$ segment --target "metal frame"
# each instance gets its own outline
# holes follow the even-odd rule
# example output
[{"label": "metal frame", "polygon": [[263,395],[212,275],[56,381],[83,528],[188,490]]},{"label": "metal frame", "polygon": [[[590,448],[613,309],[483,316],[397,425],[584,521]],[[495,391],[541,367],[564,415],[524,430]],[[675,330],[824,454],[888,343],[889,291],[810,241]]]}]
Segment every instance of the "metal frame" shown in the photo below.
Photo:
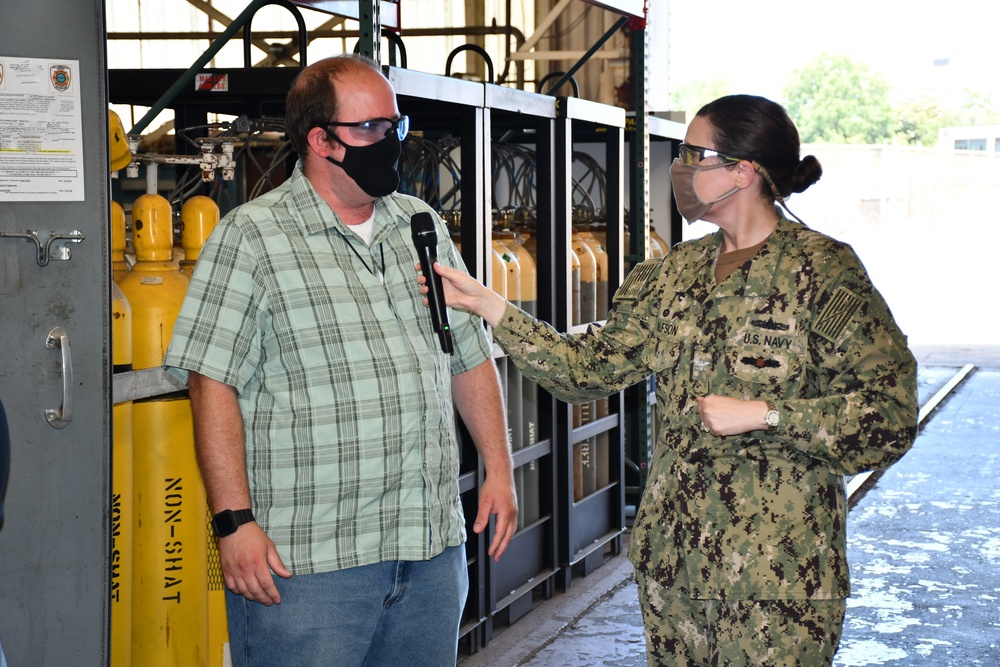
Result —
[{"label": "metal frame", "polygon": [[[645,25],[645,0],[580,0],[593,5],[623,14],[622,19],[588,51],[572,51],[532,50],[551,27],[560,17],[573,0],[559,0],[542,19],[537,22],[533,33],[510,55],[510,59],[515,61],[534,60],[559,60],[577,58],[578,62],[571,69],[566,78],[576,71],[592,58],[603,59],[619,59],[625,56],[620,50],[601,51],[600,47],[623,25],[627,22],[641,21],[643,32]],[[558,85],[551,89],[557,89]]]},{"label": "metal frame", "polygon": [[[624,526],[624,413],[623,393],[609,397],[609,415],[577,428],[573,427],[572,405],[557,402],[555,445],[561,485],[558,490],[559,536],[561,569],[559,579],[560,586],[564,591],[572,586],[574,573],[585,576],[605,561],[605,548],[616,554],[621,552]],[[623,273],[621,264],[622,212],[622,170],[624,166],[625,110],[571,97],[559,97],[557,101],[555,179],[555,218],[551,230],[551,246],[554,250],[555,308],[551,322],[558,330],[578,333],[586,330],[586,325],[573,326],[571,322],[571,291],[569,257],[571,252],[572,154],[575,143],[604,142],[605,167],[608,175],[605,208],[607,212],[607,241],[609,257],[609,292],[613,294],[618,288]],[[573,479],[573,446],[604,431],[609,434],[611,445],[609,449],[610,484],[579,500],[574,500]],[[539,234],[539,245],[547,241]]]},{"label": "metal frame", "polygon": [[[557,539],[562,518],[557,510],[555,489],[558,485],[558,472],[554,451],[556,402],[543,391],[539,391],[538,441],[513,452],[515,470],[534,460],[540,472],[541,517],[520,529],[513,539],[504,558],[490,568],[490,596],[491,618],[484,627],[486,641],[490,642],[497,625],[514,623],[537,604],[534,593],[539,590],[543,598],[549,598],[554,592],[555,577],[560,567]],[[535,146],[538,165],[535,189],[538,226],[537,258],[538,316],[549,319],[554,298],[552,246],[544,240],[542,230],[550,231],[553,219],[553,189],[550,181],[553,170],[553,132],[556,115],[556,99],[491,84],[485,84],[485,107],[488,138],[507,137],[517,134]],[[493,174],[491,164],[485,174]],[[484,246],[489,247],[492,239],[487,239]],[[493,207],[492,196],[489,205]]]}]

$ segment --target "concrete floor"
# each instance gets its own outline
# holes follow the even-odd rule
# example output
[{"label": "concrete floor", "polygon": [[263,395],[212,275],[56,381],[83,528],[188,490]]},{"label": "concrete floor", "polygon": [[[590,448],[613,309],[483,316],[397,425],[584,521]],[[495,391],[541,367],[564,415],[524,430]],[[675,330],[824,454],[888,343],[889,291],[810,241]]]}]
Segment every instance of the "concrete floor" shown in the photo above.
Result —
[{"label": "concrete floor", "polygon": [[[1000,346],[914,348],[921,370],[921,402],[926,401],[940,379],[969,362],[977,369],[928,419],[912,451],[885,473],[850,512],[849,547],[853,587],[836,667],[883,666],[887,667],[1000,665]],[[516,623],[499,633],[485,649],[460,661],[462,667],[641,667],[646,664],[642,623],[630,564],[623,555],[612,558],[585,578],[576,579],[568,591],[543,602]]]}]

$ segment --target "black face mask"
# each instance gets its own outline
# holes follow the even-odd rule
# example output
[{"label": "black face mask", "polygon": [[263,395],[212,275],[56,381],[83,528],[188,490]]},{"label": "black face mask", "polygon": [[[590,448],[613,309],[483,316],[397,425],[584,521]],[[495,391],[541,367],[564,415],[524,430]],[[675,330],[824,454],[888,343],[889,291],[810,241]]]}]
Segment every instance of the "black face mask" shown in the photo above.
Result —
[{"label": "black face mask", "polygon": [[384,139],[366,146],[353,146],[345,143],[328,130],[327,135],[345,147],[345,154],[343,160],[339,162],[328,156],[325,158],[330,162],[341,167],[357,184],[364,192],[373,197],[382,197],[395,192],[399,185],[399,176],[395,167],[401,153],[401,143],[395,132]]}]

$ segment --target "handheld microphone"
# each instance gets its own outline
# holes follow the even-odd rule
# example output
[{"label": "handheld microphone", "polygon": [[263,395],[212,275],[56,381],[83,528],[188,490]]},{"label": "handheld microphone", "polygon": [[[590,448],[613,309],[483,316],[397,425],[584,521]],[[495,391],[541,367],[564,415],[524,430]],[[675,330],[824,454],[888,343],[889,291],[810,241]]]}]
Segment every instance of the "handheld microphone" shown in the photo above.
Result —
[{"label": "handheld microphone", "polygon": [[438,334],[442,350],[448,354],[453,354],[453,345],[441,278],[433,269],[433,265],[437,260],[437,232],[432,215],[427,212],[418,212],[411,217],[411,230],[413,242],[421,263],[422,272],[429,290],[427,296],[434,331]]}]

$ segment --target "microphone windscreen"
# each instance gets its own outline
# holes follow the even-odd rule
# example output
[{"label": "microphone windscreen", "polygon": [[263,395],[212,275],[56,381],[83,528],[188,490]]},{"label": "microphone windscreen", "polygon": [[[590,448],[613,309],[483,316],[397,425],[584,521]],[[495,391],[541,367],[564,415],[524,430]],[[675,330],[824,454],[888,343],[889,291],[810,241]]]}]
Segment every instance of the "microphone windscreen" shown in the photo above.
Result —
[{"label": "microphone windscreen", "polygon": [[414,244],[418,246],[436,246],[437,242],[437,232],[433,217],[429,212],[424,211],[414,214],[411,218],[411,233]]}]

